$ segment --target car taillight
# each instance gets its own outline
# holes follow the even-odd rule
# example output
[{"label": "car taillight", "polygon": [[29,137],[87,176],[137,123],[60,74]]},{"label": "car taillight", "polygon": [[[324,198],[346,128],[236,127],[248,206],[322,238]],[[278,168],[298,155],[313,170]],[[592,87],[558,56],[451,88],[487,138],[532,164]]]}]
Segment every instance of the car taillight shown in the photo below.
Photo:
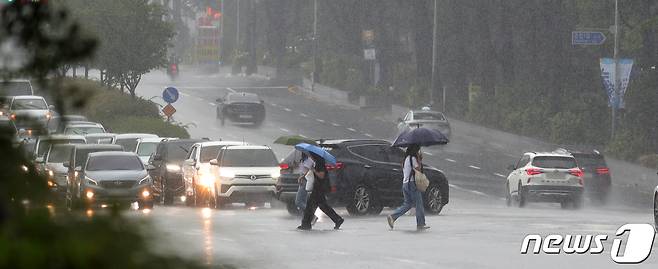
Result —
[{"label": "car taillight", "polygon": [[584,176],[584,172],[581,169],[577,168],[575,169],[573,169],[569,170],[569,174],[570,174],[577,177],[582,178]]},{"label": "car taillight", "polygon": [[535,168],[530,168],[526,169],[526,171],[527,175],[531,175],[529,176],[541,174],[544,172],[542,170]]},{"label": "car taillight", "polygon": [[279,166],[281,170],[288,170],[290,168],[289,164],[285,163],[280,163]]},{"label": "car taillight", "polygon": [[325,167],[328,171],[335,170],[339,170],[343,168],[344,166],[342,162],[337,162],[336,165],[326,164],[325,163]]},{"label": "car taillight", "polygon": [[603,175],[611,173],[609,172],[609,168],[605,167],[598,167],[600,168],[596,168],[596,173],[600,175]]},{"label": "car taillight", "polygon": [[10,116],[11,120],[16,120],[16,114],[11,114]]}]

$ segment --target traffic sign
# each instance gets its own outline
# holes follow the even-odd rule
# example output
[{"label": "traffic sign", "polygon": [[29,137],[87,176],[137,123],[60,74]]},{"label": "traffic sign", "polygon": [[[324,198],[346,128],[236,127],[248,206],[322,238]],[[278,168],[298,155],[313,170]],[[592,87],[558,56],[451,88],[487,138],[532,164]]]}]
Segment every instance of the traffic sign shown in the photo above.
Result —
[{"label": "traffic sign", "polygon": [[604,43],[606,39],[606,37],[603,32],[581,31],[573,31],[572,34],[572,45],[600,45]]},{"label": "traffic sign", "polygon": [[376,58],[376,52],[374,48],[370,48],[368,49],[364,49],[364,56],[365,60],[375,60]]},{"label": "traffic sign", "polygon": [[171,104],[167,104],[162,110],[162,111],[169,119],[176,111],[176,110]]},{"label": "traffic sign", "polygon": [[177,89],[174,87],[168,87],[163,91],[162,96],[163,100],[168,103],[173,103],[177,101],[179,97],[179,93]]}]

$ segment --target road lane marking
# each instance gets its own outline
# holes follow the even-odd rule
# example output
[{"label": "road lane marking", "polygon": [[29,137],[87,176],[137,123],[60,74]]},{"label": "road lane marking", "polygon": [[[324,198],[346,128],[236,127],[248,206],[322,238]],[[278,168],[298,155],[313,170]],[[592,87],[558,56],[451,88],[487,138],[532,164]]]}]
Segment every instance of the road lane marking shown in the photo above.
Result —
[{"label": "road lane marking", "polygon": [[433,154],[429,152],[423,152],[423,154],[425,154],[429,156],[433,156]]},{"label": "road lane marking", "polygon": [[321,123],[324,123],[326,121],[321,119],[317,119],[315,120]]},{"label": "road lane marking", "polygon": [[183,92],[180,92],[180,94],[184,96],[189,97],[190,95]]},{"label": "road lane marking", "polygon": [[373,135],[366,133],[363,134],[366,136],[372,138],[373,136]]},{"label": "road lane marking", "polygon": [[229,87],[226,87],[227,90],[232,93],[235,93],[238,92],[233,89]]},{"label": "road lane marking", "polygon": [[480,170],[481,170],[481,168],[476,166],[470,165],[468,167],[473,169]]},{"label": "road lane marking", "polygon": [[308,137],[302,134],[299,134],[299,136],[304,138],[308,138]]},{"label": "road lane marking", "polygon": [[386,259],[393,261],[399,262],[402,263],[410,264],[423,265],[429,265],[429,264],[424,262],[413,260],[405,259],[390,257],[386,257]]},{"label": "road lane marking", "polygon": [[358,132],[353,128],[347,128],[347,130],[354,132]]},{"label": "road lane marking", "polygon": [[492,173],[495,175],[502,178],[506,178],[506,176],[502,174],[498,173]]},{"label": "road lane marking", "polygon": [[336,123],[331,123],[332,126],[337,127],[342,126],[340,124]]},{"label": "road lane marking", "polygon": [[278,105],[275,103],[270,103],[271,106],[275,107]]},{"label": "road lane marking", "polygon": [[281,131],[289,133],[290,131],[284,128],[279,128]]},{"label": "road lane marking", "polygon": [[449,162],[456,163],[456,161],[452,159],[446,158],[445,160]]},{"label": "road lane marking", "polygon": [[342,255],[347,256],[345,255],[350,255],[350,253],[341,251],[333,250],[328,250],[329,253],[338,255]]},{"label": "road lane marking", "polygon": [[285,107],[282,109],[288,112],[292,111],[292,109]]},{"label": "road lane marking", "polygon": [[300,113],[300,116],[303,117],[308,117],[308,115],[303,113]]},{"label": "road lane marking", "polygon": [[216,106],[216,104],[211,102],[207,103],[212,106]]}]

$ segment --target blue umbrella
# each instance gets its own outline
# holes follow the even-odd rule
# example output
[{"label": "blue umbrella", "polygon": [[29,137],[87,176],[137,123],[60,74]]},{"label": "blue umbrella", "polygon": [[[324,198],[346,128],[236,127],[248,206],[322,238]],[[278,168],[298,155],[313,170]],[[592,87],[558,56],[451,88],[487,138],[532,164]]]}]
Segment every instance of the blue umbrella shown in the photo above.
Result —
[{"label": "blue umbrella", "polygon": [[430,129],[422,127],[417,128],[402,132],[395,140],[392,146],[401,147],[408,147],[412,145],[425,146],[439,145],[446,144],[449,142],[448,138],[440,132],[434,129]]},{"label": "blue umbrella", "polygon": [[295,146],[295,150],[296,149],[303,152],[307,152],[314,153],[323,158],[324,160],[333,165],[336,165],[336,158],[328,152],[320,147],[306,143],[301,143],[296,145]]}]

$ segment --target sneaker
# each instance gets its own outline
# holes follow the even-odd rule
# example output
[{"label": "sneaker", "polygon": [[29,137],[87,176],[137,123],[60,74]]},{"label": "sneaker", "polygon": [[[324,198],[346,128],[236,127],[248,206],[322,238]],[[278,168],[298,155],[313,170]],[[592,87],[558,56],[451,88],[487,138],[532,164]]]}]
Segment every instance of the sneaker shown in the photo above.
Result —
[{"label": "sneaker", "polygon": [[345,220],[341,218],[338,222],[335,223],[335,227],[334,228],[335,230],[339,230],[341,225],[342,225],[344,221]]},{"label": "sneaker", "polygon": [[430,227],[431,226],[423,225],[421,226],[417,226],[417,230],[419,231],[423,231],[429,229]]},{"label": "sneaker", "polygon": [[390,229],[394,229],[394,223],[395,221],[391,215],[388,215],[387,218],[388,224],[390,228]]},{"label": "sneaker", "polygon": [[306,227],[302,225],[301,225],[296,228],[299,230],[311,230],[311,227]]},{"label": "sneaker", "polygon": [[319,218],[317,216],[313,216],[313,218],[311,222],[312,227],[314,224],[315,226],[315,224],[318,220]]}]

